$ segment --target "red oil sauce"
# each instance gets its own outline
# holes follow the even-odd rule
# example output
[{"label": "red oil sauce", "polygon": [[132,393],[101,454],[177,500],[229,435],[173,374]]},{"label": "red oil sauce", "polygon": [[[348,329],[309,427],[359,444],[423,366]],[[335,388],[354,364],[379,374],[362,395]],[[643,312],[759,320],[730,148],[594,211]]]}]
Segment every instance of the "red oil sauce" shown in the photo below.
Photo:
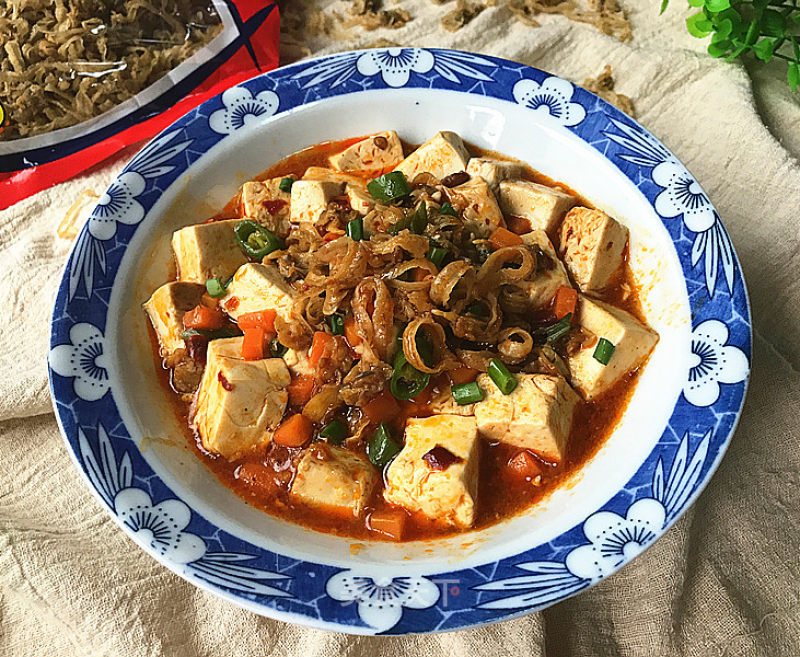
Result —
[{"label": "red oil sauce", "polygon": [[[507,463],[521,450],[501,443],[482,441],[480,462],[477,514],[473,529],[482,529],[519,514],[540,502],[558,487],[568,485],[575,474],[595,455],[619,422],[634,391],[640,373],[636,370],[627,375],[597,399],[578,403],[565,457],[559,465],[547,463],[535,457],[541,476],[529,481],[513,474]],[[191,405],[171,388],[168,369],[162,366],[155,332],[150,328],[151,345],[160,383],[166,395],[171,399],[189,447],[224,484],[249,504],[273,515],[323,532],[360,539],[391,540],[369,529],[367,524],[370,513],[398,509],[387,504],[382,497],[383,482],[377,485],[360,519],[292,503],[289,491],[295,471],[293,460],[301,449],[270,445],[243,458],[229,461],[205,450],[199,438],[190,427]],[[326,142],[291,155],[262,172],[254,179],[261,180],[292,175],[301,178],[309,166],[329,167],[328,157],[362,139],[358,138]],[[638,290],[629,267],[627,249],[624,262],[602,299],[643,319]],[[403,511],[406,521],[402,540],[419,540],[439,538],[458,533],[451,528],[443,528],[421,515]],[[433,413],[425,400],[403,403],[401,415],[394,420],[396,434],[400,435],[408,417],[428,417]],[[576,192],[525,165],[525,179],[560,189],[579,198],[582,205],[592,207],[590,203]],[[212,220],[240,217],[240,199],[237,194]],[[468,146],[473,155],[505,160],[512,160],[500,154]],[[433,383],[433,393],[450,386],[445,377],[440,377]],[[301,408],[287,408],[286,416],[298,412]],[[413,145],[403,144],[406,154],[414,149]]]}]

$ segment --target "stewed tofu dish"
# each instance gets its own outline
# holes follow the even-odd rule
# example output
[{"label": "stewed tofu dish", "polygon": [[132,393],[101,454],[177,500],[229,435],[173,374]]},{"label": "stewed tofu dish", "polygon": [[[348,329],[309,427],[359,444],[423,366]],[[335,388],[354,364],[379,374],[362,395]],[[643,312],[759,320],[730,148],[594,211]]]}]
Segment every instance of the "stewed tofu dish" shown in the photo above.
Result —
[{"label": "stewed tofu dish", "polygon": [[419,147],[410,147],[391,130],[363,137],[319,144],[282,160],[243,187],[219,215],[179,229],[171,237],[176,276],[159,287],[143,305],[150,321],[155,366],[185,428],[189,445],[222,482],[250,504],[276,516],[319,530],[357,538],[399,541],[425,539],[485,527],[525,511],[579,470],[614,430],[659,336],[645,323],[628,261],[629,233],[625,224],[521,162],[470,147],[455,132],[441,131]]}]

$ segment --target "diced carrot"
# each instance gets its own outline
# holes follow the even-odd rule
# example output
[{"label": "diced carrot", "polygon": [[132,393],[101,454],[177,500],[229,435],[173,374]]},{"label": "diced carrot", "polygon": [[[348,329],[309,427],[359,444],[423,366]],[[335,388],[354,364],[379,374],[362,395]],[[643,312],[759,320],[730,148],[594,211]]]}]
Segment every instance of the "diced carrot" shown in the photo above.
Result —
[{"label": "diced carrot", "polygon": [[289,447],[301,447],[306,444],[311,440],[313,431],[313,426],[310,420],[298,413],[285,420],[275,431],[273,435],[273,441],[277,444]]},{"label": "diced carrot", "polygon": [[290,405],[296,406],[305,404],[311,399],[315,381],[312,375],[303,374],[292,378],[291,382],[287,387],[288,396]]},{"label": "diced carrot", "polygon": [[201,304],[184,314],[183,321],[185,328],[213,330],[221,328],[225,322],[225,318],[222,312],[217,309],[213,309]]},{"label": "diced carrot", "polygon": [[388,390],[385,390],[361,407],[362,411],[370,421],[376,424],[393,419],[401,412],[401,408],[395,399]]},{"label": "diced carrot", "polygon": [[350,346],[353,347],[360,345],[362,341],[361,337],[358,333],[355,320],[353,317],[347,317],[344,322],[344,334],[347,341]]},{"label": "diced carrot", "polygon": [[328,243],[337,239],[343,236],[343,234],[339,233],[332,232],[328,232],[323,238],[323,243],[327,244]]},{"label": "diced carrot", "polygon": [[507,464],[508,470],[514,477],[523,479],[526,481],[532,481],[542,474],[542,469],[534,457],[526,450],[522,450],[509,460]]},{"label": "diced carrot", "polygon": [[254,328],[261,328],[271,333],[275,332],[274,324],[277,312],[273,309],[265,309],[263,310],[240,314],[237,321],[238,326],[243,330]]},{"label": "diced carrot", "polygon": [[574,314],[578,298],[577,290],[566,286],[560,286],[556,293],[554,299],[553,311],[557,320],[559,320],[569,314]]},{"label": "diced carrot", "polygon": [[370,515],[368,521],[371,530],[385,535],[395,540],[401,540],[403,535],[406,519],[406,515],[402,510],[389,508],[373,511]]},{"label": "diced carrot", "polygon": [[265,356],[265,347],[267,335],[267,331],[263,328],[248,328],[244,330],[241,353],[242,359],[250,361],[263,359]]},{"label": "diced carrot", "polygon": [[464,366],[454,370],[450,370],[447,372],[451,385],[456,385],[474,382],[480,373],[479,370],[478,370]]},{"label": "diced carrot", "polygon": [[520,217],[512,216],[506,222],[508,229],[512,232],[518,235],[522,235],[532,231],[530,220]]},{"label": "diced carrot", "polygon": [[514,246],[522,244],[523,242],[520,236],[513,232],[501,227],[497,227],[489,237],[489,241],[495,249],[499,249],[503,247]]},{"label": "diced carrot", "polygon": [[309,365],[315,369],[326,348],[330,344],[334,337],[322,331],[318,331],[314,333],[311,347],[308,355]]}]

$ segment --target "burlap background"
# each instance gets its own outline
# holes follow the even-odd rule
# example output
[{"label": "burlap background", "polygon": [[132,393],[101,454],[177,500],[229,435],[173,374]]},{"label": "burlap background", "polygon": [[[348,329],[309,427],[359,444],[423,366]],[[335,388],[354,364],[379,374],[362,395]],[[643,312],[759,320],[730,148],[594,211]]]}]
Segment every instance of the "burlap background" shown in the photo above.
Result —
[{"label": "burlap background", "polygon": [[100,191],[130,156],[125,154],[78,180],[62,185],[0,213],[0,303],[4,320],[0,340],[0,653],[11,656],[232,655],[473,655],[759,655],[796,657],[800,652],[800,391],[798,327],[800,316],[800,105],[772,70],[713,61],[683,29],[684,9],[678,1],[659,19],[656,0],[622,0],[632,22],[634,39],[626,44],[560,17],[544,18],[538,30],[511,21],[505,8],[488,9],[455,35],[441,31],[439,19],[446,9],[425,0],[403,2],[416,18],[402,30],[360,33],[348,44],[315,38],[311,48],[318,53],[368,44],[382,37],[404,44],[457,47],[515,59],[580,82],[611,63],[620,89],[635,100],[639,120],[663,140],[700,180],[721,213],[741,258],[754,312],[754,361],[751,387],[740,426],[723,464],[698,502],[672,530],[637,561],[592,590],[541,613],[481,629],[426,637],[358,638],[282,624],[241,610],[190,586],[154,561],[122,534],[83,485],[67,455],[50,408],[45,361],[51,300],[70,244],[56,237],[56,228],[77,193],[89,186]]}]

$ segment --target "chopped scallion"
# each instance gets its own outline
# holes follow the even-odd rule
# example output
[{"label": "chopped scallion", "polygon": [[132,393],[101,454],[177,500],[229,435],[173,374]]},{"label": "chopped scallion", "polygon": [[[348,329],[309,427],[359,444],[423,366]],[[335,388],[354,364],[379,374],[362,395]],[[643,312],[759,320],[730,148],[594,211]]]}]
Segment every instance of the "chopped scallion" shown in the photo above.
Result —
[{"label": "chopped scallion", "polygon": [[378,467],[383,467],[400,451],[401,447],[392,438],[390,425],[382,421],[374,435],[367,445],[367,455],[370,461]]},{"label": "chopped scallion", "polygon": [[410,216],[409,225],[411,232],[422,235],[428,223],[427,204],[423,201],[418,204],[413,214]]},{"label": "chopped scallion", "polygon": [[290,193],[294,183],[294,179],[290,177],[285,177],[281,179],[279,185],[279,189],[283,192]]},{"label": "chopped scallion", "polygon": [[347,435],[347,427],[341,422],[337,420],[333,420],[324,426],[319,433],[320,437],[325,438],[327,442],[334,444],[339,444],[343,442]]},{"label": "chopped scallion", "polygon": [[218,298],[224,296],[226,293],[227,288],[232,280],[232,278],[225,283],[224,284],[218,276],[207,280],[205,285],[208,293],[212,298]]},{"label": "chopped scallion", "polygon": [[355,241],[361,241],[363,238],[363,219],[360,217],[356,217],[347,223],[346,228],[346,232],[349,237]]},{"label": "chopped scallion", "polygon": [[483,392],[476,381],[469,383],[459,384],[451,386],[451,390],[454,401],[459,405],[465,405],[478,402],[483,399]]},{"label": "chopped scallion", "polygon": [[544,334],[546,344],[552,344],[569,332],[571,325],[572,313],[569,313],[557,322],[545,328],[543,332]]},{"label": "chopped scallion", "polygon": [[333,335],[344,335],[344,320],[342,316],[338,314],[333,314],[328,317],[328,321],[331,331]]},{"label": "chopped scallion", "polygon": [[593,356],[597,361],[604,365],[608,364],[615,350],[615,345],[605,338],[600,338],[594,351]]},{"label": "chopped scallion", "polygon": [[457,217],[458,215],[456,211],[453,207],[449,202],[444,202],[441,206],[439,212],[440,214],[444,215]]},{"label": "chopped scallion", "polygon": [[269,348],[269,353],[271,357],[275,358],[279,358],[284,356],[288,352],[288,348],[280,343],[276,337],[270,341]]},{"label": "chopped scallion", "polygon": [[394,171],[385,174],[371,181],[367,185],[367,190],[374,199],[384,202],[391,202],[401,198],[409,194],[411,190],[404,174],[399,171]]},{"label": "chopped scallion", "polygon": [[432,246],[428,253],[428,259],[435,265],[439,268],[441,268],[444,261],[448,254],[448,252],[446,248],[436,246]]},{"label": "chopped scallion", "polygon": [[506,367],[502,362],[497,359],[492,359],[489,364],[487,373],[503,394],[508,396],[516,387],[518,383],[516,377]]}]

